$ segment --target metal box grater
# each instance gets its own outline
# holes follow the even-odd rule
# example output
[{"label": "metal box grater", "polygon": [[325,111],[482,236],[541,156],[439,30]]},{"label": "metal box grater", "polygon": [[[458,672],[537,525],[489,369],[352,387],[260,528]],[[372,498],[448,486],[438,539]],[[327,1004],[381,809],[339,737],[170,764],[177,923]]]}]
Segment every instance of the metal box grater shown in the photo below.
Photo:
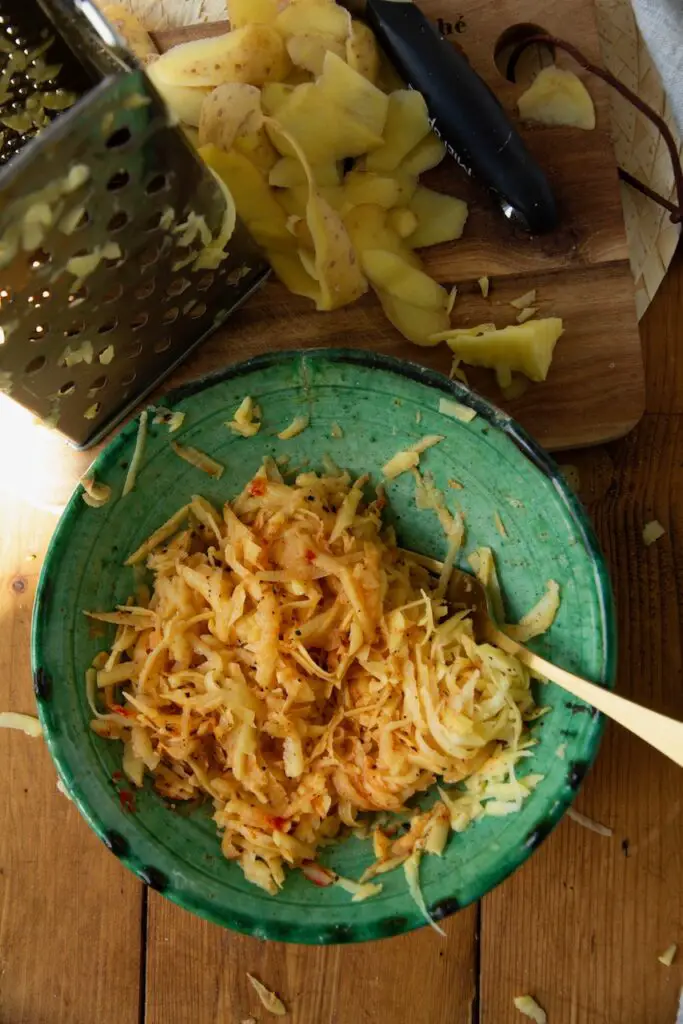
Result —
[{"label": "metal box grater", "polygon": [[[57,60],[60,69],[48,86],[77,90],[81,98],[38,132],[11,133],[0,151],[13,153],[0,171],[0,388],[83,449],[97,442],[245,300],[269,273],[267,264],[239,221],[220,261],[204,247],[227,227],[230,208],[223,188],[203,164],[132,56],[89,0],[0,0],[0,38],[9,39],[28,55],[54,35],[49,61]],[[23,69],[10,83],[21,104],[32,86]],[[0,82],[8,57],[7,46],[0,50]]]}]

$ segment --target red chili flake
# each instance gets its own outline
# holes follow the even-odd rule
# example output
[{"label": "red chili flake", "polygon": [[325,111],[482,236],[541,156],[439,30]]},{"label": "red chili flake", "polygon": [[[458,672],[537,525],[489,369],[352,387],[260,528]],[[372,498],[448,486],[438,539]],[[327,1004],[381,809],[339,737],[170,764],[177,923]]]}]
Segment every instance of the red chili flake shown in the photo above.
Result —
[{"label": "red chili flake", "polygon": [[387,504],[387,499],[384,497],[377,497],[375,504],[377,509],[380,510],[384,509]]},{"label": "red chili flake", "polygon": [[253,480],[249,486],[249,493],[253,496],[262,496],[266,493],[267,485],[266,481],[262,478],[258,478]]},{"label": "red chili flake", "polygon": [[307,562],[312,563],[316,560],[316,552],[311,549],[307,549],[305,553],[305,558]]},{"label": "red chili flake", "polygon": [[136,712],[121,705],[113,704],[115,705],[111,705],[111,711],[124,717],[131,718],[136,717]]},{"label": "red chili flake", "polygon": [[121,790],[118,794],[121,806],[123,810],[134,814],[136,810],[135,795],[131,792],[127,790]]},{"label": "red chili flake", "polygon": [[112,775],[111,777],[114,782],[117,782],[122,780],[123,779],[123,775],[121,771],[115,771]]},{"label": "red chili flake", "polygon": [[287,819],[282,817],[273,816],[268,818],[268,822],[272,828],[279,831],[283,831],[284,827],[287,823]]}]

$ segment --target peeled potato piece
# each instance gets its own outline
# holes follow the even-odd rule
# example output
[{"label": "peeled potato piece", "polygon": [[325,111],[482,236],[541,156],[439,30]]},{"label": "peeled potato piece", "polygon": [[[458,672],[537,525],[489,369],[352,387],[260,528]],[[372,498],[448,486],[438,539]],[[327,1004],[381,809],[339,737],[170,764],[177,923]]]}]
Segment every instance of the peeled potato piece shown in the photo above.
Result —
[{"label": "peeled potato piece", "polygon": [[446,154],[445,144],[431,131],[404,157],[399,166],[399,170],[411,175],[417,176],[438,165]]},{"label": "peeled potato piece", "polygon": [[381,290],[376,291],[386,316],[402,335],[415,344],[426,347],[430,347],[438,343],[432,339],[436,334],[447,329],[449,322],[449,317],[445,310],[429,310],[415,306]]},{"label": "peeled potato piece", "polygon": [[353,19],[348,37],[346,41],[346,61],[349,66],[375,85],[378,77],[380,59],[377,45],[373,32],[363,23]]},{"label": "peeled potato piece", "polygon": [[212,143],[225,150],[231,149],[237,136],[257,133],[263,122],[259,89],[253,86],[241,83],[229,83],[217,87],[203,100],[199,122],[199,139],[200,145]]},{"label": "peeled potato piece", "polygon": [[383,145],[369,154],[366,159],[366,169],[376,171],[390,171],[396,169],[401,162],[430,131],[429,117],[425,101],[419,92],[412,90],[398,90],[390,94],[387,115],[383,133]]},{"label": "peeled potato piece", "polygon": [[448,293],[426,273],[410,264],[395,252],[368,249],[361,253],[361,264],[364,272],[374,287],[406,303],[426,310],[445,311],[448,299]]},{"label": "peeled potato piece", "polygon": [[149,58],[158,57],[158,52],[145,28],[140,21],[128,8],[121,4],[102,5],[101,11],[104,16],[117,30],[133,53],[141,62],[146,64]]},{"label": "peeled potato piece", "polygon": [[512,381],[512,371],[518,371],[534,381],[542,381],[546,379],[556,343],[563,331],[562,319],[553,317],[529,321],[525,323],[487,331],[478,335],[460,333],[457,328],[434,336],[435,341],[445,340],[456,356],[467,364],[495,369],[500,387],[509,387]]},{"label": "peeled potato piece", "polygon": [[517,105],[522,119],[533,121],[547,125],[558,125],[590,130],[594,129],[596,124],[595,109],[592,99],[581,79],[572,72],[551,65],[542,69],[538,74],[529,88],[518,98]]},{"label": "peeled potato piece", "polygon": [[422,186],[418,186],[408,204],[408,208],[414,213],[417,219],[417,227],[407,240],[409,245],[415,249],[457,239],[461,237],[468,214],[467,204],[460,199],[433,191]]},{"label": "peeled potato piece", "polygon": [[278,12],[278,0],[227,0],[227,12],[232,30],[251,24],[272,24],[276,19]]},{"label": "peeled potato piece", "polygon": [[199,125],[202,105],[210,90],[206,88],[172,85],[158,76],[157,70],[158,61],[147,65],[146,73],[172,113],[181,123],[195,127]]},{"label": "peeled potato piece", "polygon": [[249,24],[236,30],[219,36],[187,42],[174,47],[161,56],[155,63],[156,74],[170,85],[201,86],[216,86],[231,81],[259,86],[269,82],[280,82],[287,74],[291,66],[282,38],[274,28],[266,25]]},{"label": "peeled potato piece", "polygon": [[[317,83],[317,89],[325,100],[344,111],[365,126],[372,135],[382,137],[385,130],[390,102],[390,98],[359,73],[348,65],[337,54],[330,51],[325,54],[322,74]],[[328,116],[335,116],[330,114],[328,106]]]},{"label": "peeled potato piece", "polygon": [[293,64],[316,76],[322,74],[325,56],[329,50],[341,57],[345,55],[345,46],[341,41],[330,35],[312,34],[305,34],[288,37],[286,44],[286,49]]}]

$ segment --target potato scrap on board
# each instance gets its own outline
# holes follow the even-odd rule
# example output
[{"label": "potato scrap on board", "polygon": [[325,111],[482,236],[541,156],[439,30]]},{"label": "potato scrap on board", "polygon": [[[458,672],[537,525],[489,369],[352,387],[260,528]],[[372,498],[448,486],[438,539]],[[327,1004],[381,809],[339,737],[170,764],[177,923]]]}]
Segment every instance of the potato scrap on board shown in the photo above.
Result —
[{"label": "potato scrap on board", "polygon": [[251,974],[247,972],[247,978],[256,992],[260,1001],[266,1010],[270,1013],[277,1016],[284,1016],[287,1012],[286,1008],[283,1002],[273,991],[269,989],[255,977]]},{"label": "potato scrap on board", "polygon": [[517,104],[520,115],[523,119],[551,126],[565,126],[588,130],[594,129],[596,124],[595,109],[592,99],[582,80],[573,72],[551,65],[542,69],[527,90],[519,97]]}]

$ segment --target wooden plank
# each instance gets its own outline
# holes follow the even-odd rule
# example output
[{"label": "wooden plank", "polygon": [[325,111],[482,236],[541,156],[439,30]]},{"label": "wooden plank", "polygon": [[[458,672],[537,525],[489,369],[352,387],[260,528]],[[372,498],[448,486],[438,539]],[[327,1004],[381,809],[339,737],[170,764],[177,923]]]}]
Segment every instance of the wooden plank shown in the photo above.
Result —
[{"label": "wooden plank", "polygon": [[[8,1024],[132,1024],[138,1018],[141,887],[102,846],[70,802],[56,790],[56,773],[42,740],[0,730],[0,763],[3,767],[4,790],[0,814],[0,1022]],[[70,490],[72,482],[62,468],[88,459],[67,450],[58,436],[33,425],[31,416],[0,398],[0,502],[3,514],[0,535],[0,709],[35,713],[30,668],[29,642],[31,611],[40,566],[58,512]]]},{"label": "wooden plank", "polygon": [[[639,340],[634,312],[630,325],[623,320],[623,309],[634,304],[631,273],[619,264],[605,266],[599,277],[591,269],[558,274],[534,275],[533,286],[537,288],[540,316],[562,316],[566,331],[558,343],[550,378],[542,384],[534,384],[516,401],[504,401],[491,372],[466,369],[472,386],[511,412],[542,444],[551,449],[590,445],[598,439],[616,438],[633,427],[642,414],[644,398]],[[167,383],[164,390],[228,364],[273,350],[325,346],[368,349],[421,363],[448,374],[452,361],[451,352],[445,344],[426,349],[409,343],[387,322],[374,296],[366,295],[359,302],[330,314],[318,314],[305,299],[293,297],[275,280],[258,292],[231,319],[229,324],[212,335]],[[508,303],[529,289],[530,279],[523,277],[493,278],[489,298],[484,300],[477,285],[468,284],[458,292],[453,319],[464,327],[493,320],[499,327],[514,321],[517,311]],[[604,300],[606,288],[612,297],[609,303]]]},{"label": "wooden plank", "polygon": [[[680,961],[668,970],[657,961],[658,954],[683,937],[683,889],[679,869],[683,835],[683,810],[680,795],[680,770],[619,727],[609,727],[599,758],[577,802],[578,809],[615,830],[611,839],[596,835],[567,820],[518,874],[483,901],[481,965],[482,1024],[512,1024],[520,1019],[512,1007],[512,996],[530,991],[546,1009],[549,1020],[576,1024],[674,1022],[681,984]],[[586,488],[594,494],[590,508],[609,561],[618,601],[620,642],[619,691],[626,696],[683,720],[681,623],[681,563],[675,544],[683,533],[683,421],[680,417],[648,415],[628,440],[605,451],[586,453]],[[675,400],[676,374],[665,381],[656,355],[672,345],[664,328],[680,310],[683,264],[680,255],[645,321],[645,344],[650,346],[648,364],[666,389],[660,404]],[[643,545],[642,529],[654,517],[662,522],[667,534],[649,549]]]},{"label": "wooden plank", "polygon": [[148,935],[146,1024],[241,1022],[251,1017],[263,1022],[266,1015],[246,977],[248,971],[281,996],[290,1013],[285,1019],[292,1024],[377,1024],[394,1021],[398,1024],[471,1024],[475,992],[475,947],[476,907],[468,908],[444,923],[448,938],[444,940],[427,927],[409,936],[354,946],[310,947],[265,942],[231,933],[193,917],[155,893],[150,893]]}]

